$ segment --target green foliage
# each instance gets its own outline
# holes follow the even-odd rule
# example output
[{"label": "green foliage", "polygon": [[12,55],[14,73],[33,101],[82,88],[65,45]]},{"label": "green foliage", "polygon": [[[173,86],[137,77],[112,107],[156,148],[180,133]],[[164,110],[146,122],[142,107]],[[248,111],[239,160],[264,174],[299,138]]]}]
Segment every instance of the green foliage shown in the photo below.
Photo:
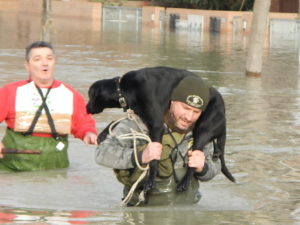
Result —
[{"label": "green foliage", "polygon": [[124,4],[123,3],[127,0],[88,0],[91,2],[99,2],[103,4],[104,5],[120,6]]},{"label": "green foliage", "polygon": [[187,8],[199,9],[214,10],[225,10],[238,11],[240,10],[245,11],[252,10],[254,4],[254,0],[152,0],[152,5],[158,5],[166,7]]},{"label": "green foliage", "polygon": [[[253,9],[254,1],[256,0],[149,0],[151,3],[151,5],[164,6],[164,7],[185,8],[199,9],[212,10],[221,10],[238,11],[242,10],[243,11],[248,11]],[[88,1],[95,2],[99,2],[105,5],[121,6],[127,0],[90,0]]]}]

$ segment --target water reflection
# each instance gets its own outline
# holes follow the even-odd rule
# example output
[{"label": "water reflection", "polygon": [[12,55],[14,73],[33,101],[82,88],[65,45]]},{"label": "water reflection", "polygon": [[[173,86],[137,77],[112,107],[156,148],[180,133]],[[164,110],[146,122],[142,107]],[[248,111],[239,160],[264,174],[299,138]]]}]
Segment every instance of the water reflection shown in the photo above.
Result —
[{"label": "water reflection", "polygon": [[289,224],[291,217],[287,217],[284,215],[271,217],[267,211],[255,212],[245,211],[237,213],[233,211],[222,211],[216,212],[195,210],[195,208],[151,208],[147,210],[136,209],[132,210],[114,211],[75,211],[62,211],[48,210],[48,211],[28,209],[14,209],[4,208],[0,214],[0,222],[4,224],[35,224],[39,225],[46,224],[64,224],[68,225],[75,224],[106,224],[115,225],[119,224],[130,225],[145,225],[143,224],[151,225],[162,224],[166,225],[181,224],[193,225],[194,224],[231,224],[235,225],[244,224]]},{"label": "water reflection", "polygon": [[[58,57],[56,72],[57,78],[71,84],[86,97],[89,86],[96,80],[121,75],[130,70],[148,66],[164,65],[187,68],[202,76],[221,91],[224,96],[227,109],[228,133],[226,148],[226,163],[238,181],[237,185],[230,183],[221,175],[209,183],[201,183],[202,198],[199,204],[193,207],[161,208],[121,208],[117,205],[121,199],[122,186],[117,182],[111,170],[94,164],[94,147],[84,145],[79,141],[71,138],[69,157],[71,162],[70,169],[10,174],[0,173],[1,192],[0,209],[1,222],[11,224],[25,223],[32,224],[197,224],[300,224],[300,184],[299,147],[300,109],[299,50],[294,49],[294,43],[289,47],[277,45],[265,49],[264,56],[263,76],[259,78],[248,78],[244,76],[247,36],[234,38],[230,35],[173,31],[151,28],[143,26],[133,34],[123,27],[120,31],[106,25],[104,32],[100,26],[96,29],[90,20],[74,19],[35,15],[22,12],[17,13],[0,11],[0,85],[13,81],[27,78],[23,67],[24,47],[30,42],[40,38],[42,25],[46,27],[49,32],[44,34],[44,38],[50,38],[54,43]],[[102,130],[108,122],[122,116],[122,110],[113,109],[96,116],[98,131]],[[0,136],[3,135],[5,127],[3,122],[0,126]],[[56,32],[50,32],[54,25]]]},{"label": "water reflection", "polygon": [[80,210],[72,211],[64,211],[46,210],[48,211],[43,210],[25,209],[17,209],[3,208],[0,213],[0,222],[3,224],[9,224],[13,223],[20,224],[18,223],[27,224],[40,224],[38,225],[45,224],[64,224],[68,225],[75,224],[99,224],[99,222],[107,224],[116,224],[121,221],[118,215],[111,215],[106,213],[102,213],[91,211],[78,211]]}]

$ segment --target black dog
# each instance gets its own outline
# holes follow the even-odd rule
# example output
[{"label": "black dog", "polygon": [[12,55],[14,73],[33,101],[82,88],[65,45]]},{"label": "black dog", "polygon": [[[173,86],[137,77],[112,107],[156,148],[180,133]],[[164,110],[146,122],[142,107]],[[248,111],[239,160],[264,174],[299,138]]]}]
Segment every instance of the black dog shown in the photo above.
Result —
[{"label": "black dog", "polygon": [[[151,140],[155,142],[161,142],[164,131],[163,118],[165,112],[168,108],[170,101],[172,91],[183,78],[187,76],[197,76],[186,70],[176,69],[168,67],[152,67],[129,72],[120,77],[96,81],[89,89],[89,101],[87,105],[87,109],[88,113],[96,114],[101,112],[106,108],[118,108],[122,107],[125,111],[129,108],[133,110],[142,120],[148,128]],[[193,131],[194,142],[193,149],[203,149],[206,144],[215,139],[218,141],[214,145],[214,155],[218,155],[221,161],[223,174],[230,180],[235,182],[235,180],[225,165],[224,152],[226,136],[226,130],[225,107],[221,94],[214,88],[210,86],[210,99],[207,107],[198,120]],[[154,184],[154,180],[157,174],[157,160],[150,161],[150,169],[148,177],[144,185],[144,189],[146,192],[152,188]],[[194,172],[193,168],[189,168],[187,173],[177,186],[177,191],[183,191],[187,189],[190,179]]]}]

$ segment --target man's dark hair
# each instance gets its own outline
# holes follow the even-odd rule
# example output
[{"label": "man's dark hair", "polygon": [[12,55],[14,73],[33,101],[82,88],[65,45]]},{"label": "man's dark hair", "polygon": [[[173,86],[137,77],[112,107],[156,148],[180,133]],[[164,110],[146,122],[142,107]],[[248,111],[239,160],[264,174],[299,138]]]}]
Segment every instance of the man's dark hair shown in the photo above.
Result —
[{"label": "man's dark hair", "polygon": [[41,48],[45,47],[51,49],[54,53],[53,45],[52,47],[51,43],[43,41],[37,41],[32,43],[26,47],[26,52],[25,57],[26,61],[29,61],[30,57],[31,56],[29,56],[32,49],[37,48]]}]

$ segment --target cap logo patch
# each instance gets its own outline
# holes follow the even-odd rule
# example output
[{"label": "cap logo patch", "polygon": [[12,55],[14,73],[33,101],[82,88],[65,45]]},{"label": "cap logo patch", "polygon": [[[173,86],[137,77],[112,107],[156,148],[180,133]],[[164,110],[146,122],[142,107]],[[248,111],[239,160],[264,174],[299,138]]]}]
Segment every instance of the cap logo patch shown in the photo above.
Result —
[{"label": "cap logo patch", "polygon": [[187,96],[186,100],[187,104],[196,108],[201,108],[204,104],[204,102],[202,98],[196,95],[191,95]]}]

